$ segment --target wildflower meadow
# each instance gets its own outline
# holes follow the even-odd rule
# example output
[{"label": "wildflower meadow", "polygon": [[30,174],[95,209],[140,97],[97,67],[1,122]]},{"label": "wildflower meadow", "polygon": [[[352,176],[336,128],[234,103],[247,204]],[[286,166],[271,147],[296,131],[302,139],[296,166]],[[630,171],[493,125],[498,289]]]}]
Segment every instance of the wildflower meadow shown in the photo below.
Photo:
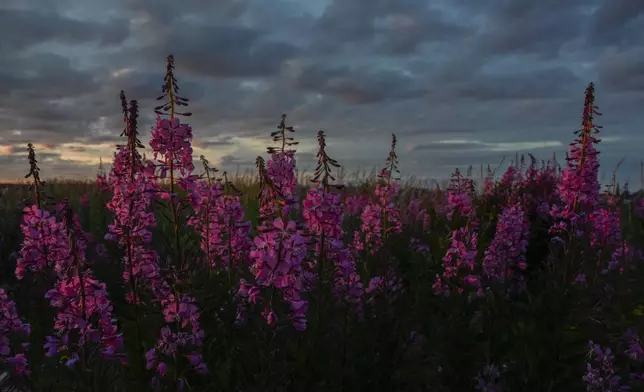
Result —
[{"label": "wildflower meadow", "polygon": [[26,146],[26,184],[8,185],[0,198],[0,388],[4,391],[406,391],[526,391],[644,391],[644,200],[613,179],[612,186],[600,187],[599,113],[592,82],[580,101],[581,127],[572,136],[565,162],[539,161],[531,155],[517,157],[504,172],[482,171],[479,179],[455,169],[448,187],[423,187],[402,181],[395,133],[375,180],[343,183],[340,158],[327,148],[326,138],[342,137],[320,129],[318,135],[317,169],[304,180],[296,172],[298,138],[307,137],[288,125],[287,115],[276,116],[277,128],[266,131],[267,155],[257,156],[254,178],[242,180],[192,153],[192,142],[200,134],[187,123],[189,99],[180,94],[173,57],[169,55],[154,125],[140,123],[138,102],[120,94],[124,130],[108,171],[101,167],[94,181],[61,182],[40,163],[34,143]]}]

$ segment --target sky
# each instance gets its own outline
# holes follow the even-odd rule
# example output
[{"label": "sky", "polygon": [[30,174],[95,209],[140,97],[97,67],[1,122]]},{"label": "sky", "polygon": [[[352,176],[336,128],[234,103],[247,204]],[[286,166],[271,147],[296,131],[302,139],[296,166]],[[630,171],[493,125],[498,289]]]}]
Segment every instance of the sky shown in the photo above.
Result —
[{"label": "sky", "polygon": [[505,155],[508,163],[519,151],[547,160],[555,151],[561,160],[574,131],[580,127],[585,86],[594,81],[603,141],[599,145],[603,176],[610,177],[617,163],[624,158],[617,176],[639,189],[644,131],[644,0],[395,0],[1,0],[0,11],[0,178],[20,178],[27,172],[26,143],[35,143],[43,177],[94,177],[100,159],[109,164],[122,127],[119,92],[139,101],[141,138],[145,140],[154,121],[154,98],[160,95],[167,54],[175,55],[176,76],[183,96],[189,98],[196,160],[203,153],[216,167],[233,172],[252,169],[256,156],[264,152],[282,113],[286,113],[300,143],[297,159],[301,170],[314,170],[317,130],[325,129],[329,153],[350,172],[382,166],[387,158],[392,132],[398,136],[401,173],[423,179],[447,177],[457,167],[497,165]]}]

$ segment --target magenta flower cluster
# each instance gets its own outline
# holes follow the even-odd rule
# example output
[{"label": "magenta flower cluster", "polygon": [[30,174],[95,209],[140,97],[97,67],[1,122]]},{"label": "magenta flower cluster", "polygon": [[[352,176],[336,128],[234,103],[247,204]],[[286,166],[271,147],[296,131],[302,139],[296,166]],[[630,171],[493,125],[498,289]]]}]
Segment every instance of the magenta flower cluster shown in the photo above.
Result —
[{"label": "magenta flower cluster", "polygon": [[153,127],[149,144],[153,151],[154,159],[158,160],[157,166],[159,171],[159,178],[163,179],[167,177],[169,173],[176,170],[182,175],[188,176],[193,172],[194,168],[192,154],[193,152],[191,144],[192,136],[192,128],[187,124],[182,124],[178,118],[168,119],[157,116],[157,121],[155,127]]},{"label": "magenta flower cluster", "polygon": [[[141,293],[145,290],[151,291],[157,299],[165,298],[168,288],[162,278],[158,261],[158,255],[150,246],[152,239],[152,230],[156,225],[156,218],[151,208],[156,187],[153,178],[146,174],[145,167],[132,143],[128,143],[127,147],[120,148],[115,155],[112,169],[108,181],[113,193],[112,198],[106,208],[114,214],[114,220],[109,226],[105,239],[116,242],[123,251],[123,278],[128,287],[127,300],[133,303],[139,304]],[[140,159],[131,160],[132,155]]]},{"label": "magenta flower cluster", "polygon": [[[169,376],[168,371],[169,364],[176,360],[177,355],[181,355],[188,359],[190,366],[199,374],[204,374],[208,372],[208,367],[203,361],[199,350],[203,343],[205,334],[199,323],[200,313],[195,300],[192,296],[173,293],[164,301],[163,313],[166,324],[161,330],[160,336],[155,347],[147,351],[145,355],[147,369],[156,369],[156,374],[153,380],[153,385],[160,384],[162,380]],[[179,377],[173,381],[181,387],[186,381]]]},{"label": "magenta flower cluster", "polygon": [[[0,287],[0,363],[4,363],[8,364],[10,369],[18,376],[28,375],[30,372],[28,366],[28,361],[24,352],[15,352],[11,346],[10,335],[16,334],[25,338],[30,335],[30,325],[19,318],[15,304],[7,295],[4,289]],[[22,348],[24,349],[28,347],[28,343],[23,343]]]},{"label": "magenta flower cluster", "polygon": [[468,287],[474,290],[478,296],[483,295],[483,287],[481,279],[477,273],[478,267],[476,260],[478,241],[478,233],[468,228],[462,227],[451,232],[450,246],[442,259],[443,265],[443,271],[441,275],[437,274],[433,287],[435,293],[447,296],[451,295],[455,291],[459,294],[463,293]]},{"label": "magenta flower cluster", "polygon": [[446,216],[449,221],[456,219],[456,217],[467,220],[474,220],[476,216],[476,212],[472,203],[472,184],[471,179],[463,177],[459,170],[457,169],[452,176],[448,190],[447,195],[446,212]]},{"label": "magenta flower cluster", "polygon": [[502,282],[507,282],[512,281],[518,285],[517,289],[521,289],[521,283],[522,277],[519,273],[527,268],[526,254],[528,242],[529,230],[527,218],[524,210],[521,204],[516,203],[506,207],[500,214],[496,228],[496,233],[489,247],[486,249],[482,264],[484,276],[491,281]]},{"label": "magenta flower cluster", "polygon": [[116,321],[112,316],[113,306],[109,299],[105,284],[95,279],[85,252],[87,244],[86,238],[83,234],[77,217],[73,213],[68,203],[62,203],[58,208],[63,215],[62,229],[67,241],[61,240],[60,252],[56,253],[53,261],[58,279],[53,289],[49,290],[45,296],[57,311],[54,325],[55,335],[47,337],[45,348],[49,357],[63,352],[68,358],[66,365],[72,367],[82,360],[85,367],[93,352],[99,351],[104,358],[125,361],[122,336],[118,331]]},{"label": "magenta flower cluster", "polygon": [[384,168],[379,175],[385,182],[376,185],[375,194],[376,200],[364,206],[361,216],[361,222],[362,224],[360,232],[355,232],[353,246],[356,251],[362,252],[366,251],[373,255],[377,253],[383,245],[383,240],[388,236],[402,232],[402,224],[400,215],[400,211],[396,203],[399,190],[399,185],[391,177],[391,172]]},{"label": "magenta flower cluster", "polygon": [[199,233],[201,248],[211,268],[222,267],[228,268],[232,259],[232,264],[245,263],[248,259],[247,255],[250,248],[250,234],[251,226],[250,222],[244,220],[245,210],[241,204],[238,196],[224,195],[223,188],[220,183],[203,180],[197,182],[192,195],[194,211],[194,216],[187,221],[188,225],[194,228]]},{"label": "magenta flower cluster", "polygon": [[293,150],[286,150],[273,153],[267,162],[266,167],[267,172],[273,183],[280,195],[284,203],[282,210],[282,217],[288,217],[292,209],[297,208],[298,204],[297,192],[296,161]]},{"label": "magenta flower cluster", "polygon": [[478,235],[477,231],[478,223],[471,197],[471,181],[462,176],[459,170],[456,170],[452,177],[447,193],[446,214],[448,221],[455,221],[459,226],[452,230],[450,237],[450,245],[442,259],[442,274],[437,274],[433,287],[434,293],[449,296],[455,293],[460,294],[467,288],[473,289],[478,296],[483,296],[483,284],[480,274],[480,267],[476,261],[478,250]]},{"label": "magenta flower cluster", "polygon": [[577,132],[577,136],[570,146],[570,150],[567,157],[568,167],[562,171],[561,180],[558,186],[558,195],[562,202],[560,205],[552,205],[551,213],[558,221],[551,229],[552,233],[572,230],[572,234],[579,236],[583,231],[583,226],[589,221],[590,215],[596,209],[600,199],[599,194],[600,188],[598,178],[599,165],[598,158],[598,152],[594,146],[600,141],[594,136],[599,132],[599,127],[594,124],[594,115],[598,115],[597,108],[594,103],[594,87],[591,83],[587,89],[581,130]]},{"label": "magenta flower cluster", "polygon": [[618,374],[618,370],[614,366],[615,356],[610,348],[602,348],[601,346],[590,341],[589,346],[590,350],[589,355],[591,361],[587,364],[586,373],[582,379],[588,392],[601,392],[624,391],[631,389],[623,384],[622,377]]},{"label": "magenta flower cluster", "polygon": [[[303,203],[303,214],[308,230],[316,239],[314,252],[317,262],[331,261],[333,263],[334,291],[340,301],[359,307],[362,294],[362,283],[356,267],[355,259],[350,251],[344,244],[344,232],[342,228],[343,219],[342,198],[341,194],[325,190],[324,186],[316,185],[309,190]],[[325,260],[323,261],[320,256],[323,251]]]},{"label": "magenta flower cluster", "polygon": [[[152,385],[161,383],[166,379],[169,362],[176,366],[176,356],[182,355],[189,359],[191,367],[200,375],[209,371],[202,359],[200,351],[204,338],[204,332],[199,323],[200,312],[195,299],[191,296],[180,292],[179,286],[183,280],[178,274],[184,273],[183,253],[173,255],[180,261],[178,272],[166,272],[163,288],[164,296],[159,301],[162,308],[166,325],[161,330],[156,346],[146,353],[147,369],[156,368],[156,374]],[[178,220],[178,206],[183,203],[175,189],[176,183],[189,193],[190,200],[184,205],[207,206],[221,194],[215,188],[197,190],[197,176],[193,175],[194,166],[192,158],[192,128],[187,124],[181,124],[178,118],[165,119],[157,115],[157,123],[153,129],[150,144],[154,158],[158,160],[157,164],[148,166],[147,175],[156,174],[155,180],[162,180],[170,176],[171,193],[167,192],[160,183],[156,183],[156,189],[163,199],[170,199],[175,239],[179,243],[180,228],[184,223]],[[175,377],[172,381],[178,386],[183,386],[186,381],[175,373]],[[213,241],[209,237],[207,245]],[[176,252],[182,252],[177,247]],[[208,197],[204,202],[203,196]]]},{"label": "magenta flower cluster", "polygon": [[[290,306],[290,318],[294,327],[298,330],[304,330],[306,326],[306,312],[308,308],[308,302],[302,298],[305,283],[303,263],[306,257],[310,238],[297,228],[297,224],[293,220],[286,221],[279,217],[272,220],[268,220],[258,228],[259,233],[254,239],[254,246],[250,253],[250,257],[253,262],[251,270],[254,276],[254,285],[250,285],[243,280],[238,294],[243,298],[247,298],[252,303],[256,303],[261,300],[255,288],[273,288],[279,290],[283,298]],[[262,313],[269,325],[276,325],[278,317],[274,310],[274,301],[277,301],[275,290],[270,290],[271,294],[264,300],[264,309]]]},{"label": "magenta flower cluster", "polygon": [[23,279],[26,272],[39,272],[53,266],[53,261],[64,246],[65,240],[63,230],[62,223],[57,222],[56,217],[49,212],[40,208],[36,204],[23,209],[23,221],[20,226],[23,234],[23,240],[16,266],[15,274],[18,279]]}]

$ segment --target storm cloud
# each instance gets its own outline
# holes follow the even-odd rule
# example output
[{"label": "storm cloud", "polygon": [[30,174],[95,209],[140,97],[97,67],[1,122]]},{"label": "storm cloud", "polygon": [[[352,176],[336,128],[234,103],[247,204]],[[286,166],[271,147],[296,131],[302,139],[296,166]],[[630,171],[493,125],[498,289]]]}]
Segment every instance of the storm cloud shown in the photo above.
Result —
[{"label": "storm cloud", "polygon": [[324,0],[309,2],[290,0],[251,1],[247,0],[116,0],[84,1],[6,0],[0,8],[0,146],[5,178],[20,178],[26,170],[25,143],[35,143],[43,157],[43,177],[93,176],[100,158],[108,164],[122,129],[118,92],[122,89],[140,104],[143,140],[154,119],[154,98],[160,94],[167,54],[174,54],[181,93],[190,99],[191,122],[195,136],[195,158],[202,154],[222,170],[251,169],[256,156],[263,153],[282,112],[297,130],[302,168],[315,165],[316,133],[321,128],[327,132],[329,154],[340,161],[348,172],[383,165],[393,132],[398,135],[402,174],[419,178],[445,178],[457,167],[493,164],[518,152],[549,158],[555,151],[561,158],[581,121],[584,87],[595,81],[604,141],[600,146],[603,172],[609,172],[624,157],[619,176],[639,187],[641,129],[644,120],[644,3],[640,0],[494,0],[479,2],[460,0]]}]

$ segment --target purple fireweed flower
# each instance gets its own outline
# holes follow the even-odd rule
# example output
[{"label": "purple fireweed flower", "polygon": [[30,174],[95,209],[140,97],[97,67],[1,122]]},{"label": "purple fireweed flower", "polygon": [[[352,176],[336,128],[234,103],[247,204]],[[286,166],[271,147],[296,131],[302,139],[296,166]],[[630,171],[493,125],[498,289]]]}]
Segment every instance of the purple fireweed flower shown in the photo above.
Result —
[{"label": "purple fireweed flower", "polygon": [[372,254],[375,254],[380,248],[382,244],[382,222],[381,218],[382,212],[382,208],[376,204],[370,204],[365,206],[361,215],[361,230],[354,233],[354,249],[361,252],[367,250]]},{"label": "purple fireweed flower", "polygon": [[224,244],[224,239],[222,235],[223,229],[220,224],[217,208],[217,200],[223,196],[223,189],[222,184],[208,180],[203,180],[195,182],[195,187],[192,193],[194,195],[191,199],[194,210],[194,214],[192,218],[188,220],[187,224],[195,229],[200,234],[200,244],[209,266],[214,267],[218,258],[218,254]]},{"label": "purple fireweed flower", "polygon": [[450,295],[452,292],[449,282],[457,287],[457,293],[461,294],[464,290],[464,286],[468,286],[476,291],[478,296],[483,295],[483,289],[480,278],[475,274],[476,268],[476,262],[478,234],[471,229],[463,227],[452,232],[450,247],[443,258],[443,273],[435,282],[433,287],[436,294]]},{"label": "purple fireweed flower", "polygon": [[[169,176],[171,191],[167,192],[164,188],[156,184],[161,199],[169,200],[174,215],[172,223],[175,228],[175,237],[179,235],[179,228],[185,223],[176,220],[180,206],[191,204],[194,207],[201,205],[201,197],[205,196],[209,199],[204,203],[208,204],[215,195],[216,189],[198,189],[197,176],[192,174],[194,170],[192,142],[192,128],[187,124],[181,124],[180,120],[173,116],[187,113],[175,113],[173,99],[178,99],[176,81],[173,76],[174,60],[172,56],[168,56],[168,65],[163,92],[170,100],[168,107],[172,107],[169,119],[162,118],[159,110],[166,105],[156,107],[157,118],[149,144],[153,151],[153,157],[156,161],[146,165],[144,175],[155,180],[163,180]],[[146,355],[147,366],[151,368],[156,363],[156,371],[161,378],[165,377],[168,364],[175,362],[176,355],[181,354],[198,352],[203,343],[205,334],[199,323],[200,313],[194,297],[176,291],[175,283],[181,282],[176,275],[166,276],[168,281],[163,280],[156,291],[158,300],[163,309],[164,320],[167,325],[162,328],[155,348],[156,356],[149,351]],[[181,200],[177,191],[176,184],[188,193],[188,200]],[[206,372],[205,364],[192,364],[193,370],[197,369],[201,372]],[[176,257],[183,258],[177,237]],[[183,259],[180,266],[183,270]]]},{"label": "purple fireweed flower", "polygon": [[450,238],[450,246],[442,259],[443,263],[443,272],[437,276],[433,286],[434,293],[446,296],[453,294],[452,288],[456,287],[456,293],[460,294],[464,292],[466,287],[474,290],[477,296],[483,296],[483,286],[476,260],[478,241],[478,222],[472,200],[473,192],[473,185],[471,180],[464,178],[458,169],[452,175],[447,193],[446,218],[450,221],[463,225],[452,230]]},{"label": "purple fireweed flower", "polygon": [[295,167],[296,163],[293,150],[273,153],[266,164],[266,169],[268,174],[283,200],[285,204],[282,209],[282,216],[287,217],[292,209],[296,209],[298,205],[297,200],[297,180],[295,172]]},{"label": "purple fireweed flower", "polygon": [[238,196],[224,195],[221,184],[217,183],[208,184],[208,181],[198,181],[195,185],[194,197],[195,215],[188,221],[188,225],[194,227],[201,237],[201,248],[212,268],[218,265],[228,266],[231,260],[233,264],[245,263],[251,246],[250,239],[251,223],[244,220],[245,211]]},{"label": "purple fireweed flower", "polygon": [[[58,309],[54,327],[58,336],[63,336],[66,341],[72,332],[78,333],[78,347],[90,343],[101,347],[101,351],[109,359],[117,358],[122,359],[123,355],[115,355],[122,350],[122,336],[117,331],[116,322],[112,317],[112,306],[107,296],[105,285],[92,278],[89,272],[85,272],[82,277],[77,276],[68,281],[60,280],[52,290],[48,291],[46,298],[51,299],[51,305]],[[47,342],[44,346],[48,356],[53,356],[54,352],[62,352],[72,349],[68,344],[62,345],[59,337],[48,337]],[[98,319],[97,323],[93,324],[89,319]]]},{"label": "purple fireweed flower", "polygon": [[[617,203],[617,197],[609,193],[607,205],[597,209],[591,213],[589,219],[592,223],[591,244],[597,251],[599,256],[609,253],[610,259],[607,265],[602,266],[601,273],[606,274],[612,271],[617,271],[622,274],[628,268],[632,269],[636,267],[632,262],[636,255],[636,253],[630,244],[623,238],[621,230],[621,224],[620,209]],[[599,263],[604,261],[602,258]]]},{"label": "purple fireweed flower", "polygon": [[524,209],[518,202],[505,208],[501,213],[499,217],[494,238],[485,253],[483,261],[483,270],[484,276],[492,281],[504,282],[509,280],[520,279],[517,275],[521,270],[525,270],[527,266],[525,255],[527,248],[529,232],[529,228],[527,218]]},{"label": "purple fireweed flower", "polygon": [[585,273],[583,272],[578,272],[573,280],[572,284],[578,286],[582,287],[586,287],[587,285],[587,277]]},{"label": "purple fireweed flower", "polygon": [[303,271],[302,264],[306,256],[309,240],[298,228],[294,221],[283,222],[282,218],[277,218],[272,222],[272,226],[262,226],[260,234],[254,238],[254,248],[250,253],[250,257],[254,262],[250,269],[254,274],[256,284],[261,287],[274,287],[280,290],[285,300],[289,302],[300,301],[303,282]]},{"label": "purple fireweed flower", "polygon": [[41,271],[48,267],[53,267],[53,261],[57,258],[59,253],[65,249],[65,236],[62,230],[62,224],[57,222],[55,216],[35,205],[23,209],[23,220],[20,226],[24,236],[15,272],[17,278],[22,280],[26,271],[35,272]]},{"label": "purple fireweed flower", "polygon": [[462,175],[458,169],[456,169],[451,178],[449,187],[447,191],[447,195],[446,216],[449,221],[453,220],[457,217],[468,220],[474,220],[476,217],[476,212],[472,203],[472,184],[471,180],[464,177]]},{"label": "purple fireweed flower", "polygon": [[[44,347],[50,352],[55,341],[62,338],[66,343],[58,346],[58,352],[68,349],[71,354],[78,353],[67,343],[71,333],[78,337],[77,348],[84,347],[88,344],[96,345],[107,359],[119,359],[124,360],[122,335],[117,330],[116,321],[112,316],[113,305],[109,299],[105,284],[97,281],[94,277],[85,256],[86,241],[82,235],[77,217],[72,214],[70,205],[66,204],[65,211],[66,215],[63,224],[64,230],[68,238],[66,252],[61,252],[61,257],[55,260],[56,265],[55,269],[59,278],[54,288],[48,291],[45,296],[57,311],[54,327],[57,337],[48,339]],[[71,366],[76,362],[69,362]]]},{"label": "purple fireweed flower", "polygon": [[624,353],[631,361],[638,363],[642,363],[644,360],[644,345],[640,336],[633,331],[633,330],[628,329],[625,335],[625,339],[627,343],[627,347]]},{"label": "purple fireweed flower", "polygon": [[104,238],[117,242],[123,250],[123,277],[130,289],[127,297],[129,302],[138,302],[140,298],[135,298],[132,289],[132,279],[136,280],[137,289],[151,289],[156,298],[164,298],[169,288],[162,282],[157,253],[148,246],[152,240],[152,228],[156,226],[155,214],[151,211],[152,197],[155,186],[149,177],[145,176],[142,172],[138,172],[133,179],[129,177],[111,176],[110,181],[113,191],[113,198],[107,205],[108,209],[114,213],[114,221],[108,227],[108,233]]},{"label": "purple fireweed flower", "polygon": [[612,190],[602,195],[605,201],[602,206],[597,208],[589,214],[590,221],[592,222],[591,245],[596,248],[612,247],[620,243],[622,238],[621,227],[621,220],[619,202],[619,197],[614,194]]},{"label": "purple fireweed flower", "polygon": [[10,334],[21,335],[28,338],[30,331],[30,325],[20,319],[14,303],[8,296],[4,289],[0,287],[0,363],[6,362],[15,374],[20,376],[29,374],[27,358],[23,353],[16,353],[12,355],[12,350],[9,337]]},{"label": "purple fireweed flower", "polygon": [[503,388],[499,385],[499,381],[501,376],[499,369],[496,365],[492,364],[493,365],[486,365],[483,370],[475,379],[476,382],[475,389],[484,392],[502,392]]},{"label": "purple fireweed flower", "polygon": [[582,378],[588,392],[618,392],[631,390],[628,386],[622,384],[622,379],[618,374],[618,372],[614,365],[615,357],[609,348],[604,349],[600,346],[590,341],[588,354],[590,362],[586,364],[586,373]]},{"label": "purple fireweed flower", "polygon": [[359,194],[357,195],[352,195],[346,196],[344,203],[344,210],[345,216],[349,217],[354,216],[360,216],[364,208],[370,203],[370,199],[368,195]]},{"label": "purple fireweed flower", "polygon": [[[243,303],[252,301],[260,302],[260,295],[252,295],[253,287],[262,290],[272,288],[270,298],[262,298],[264,305],[263,315],[269,325],[275,325],[278,319],[278,315],[273,313],[273,301],[276,301],[275,289],[281,293],[284,300],[291,305],[291,319],[297,328],[302,328],[301,315],[294,311],[294,303],[301,304],[302,299],[301,295],[305,288],[306,284],[304,264],[307,254],[310,238],[295,222],[284,218],[280,208],[285,206],[272,180],[265,169],[263,158],[258,157],[257,161],[260,183],[260,224],[249,255],[252,263],[250,270],[254,277],[254,282],[241,281],[238,293]],[[304,312],[305,308],[298,306]]]},{"label": "purple fireweed flower", "polygon": [[406,226],[420,226],[420,229],[424,232],[428,231],[430,227],[430,215],[427,209],[422,207],[422,201],[418,199],[411,200],[406,209],[403,221]]},{"label": "purple fireweed flower", "polygon": [[123,92],[121,96],[126,127],[123,134],[127,139],[127,145],[118,145],[108,181],[114,195],[106,207],[114,214],[114,220],[108,227],[108,232],[104,239],[114,241],[123,249],[123,278],[128,288],[126,299],[137,306],[140,302],[139,291],[150,290],[157,301],[166,298],[169,288],[161,277],[157,253],[149,247],[152,240],[152,228],[156,226],[156,218],[151,209],[154,194],[157,190],[154,176],[150,176],[150,168],[154,167],[153,163],[143,159],[137,149],[143,147],[138,139],[137,126],[138,107],[136,101],[130,101],[129,118]]},{"label": "purple fireweed flower", "polygon": [[352,255],[357,258],[364,253],[363,265],[368,279],[375,278],[374,282],[378,282],[378,277],[382,275],[388,275],[387,280],[397,279],[391,275],[393,258],[386,258],[383,264],[377,265],[372,265],[374,260],[369,257],[379,252],[389,237],[402,232],[401,212],[398,206],[398,199],[400,188],[397,182],[398,178],[393,176],[400,173],[397,167],[398,163],[396,152],[397,139],[393,133],[391,147],[385,166],[378,175],[379,181],[375,189],[375,200],[366,206],[361,215],[361,230],[354,232]]},{"label": "purple fireweed flower", "polygon": [[334,292],[338,299],[346,303],[359,306],[362,289],[362,284],[356,268],[355,261],[349,250],[345,247],[343,242],[344,232],[342,228],[343,216],[342,198],[340,194],[325,189],[324,185],[317,185],[310,188],[303,203],[303,214],[308,231],[318,239],[315,243],[314,253],[319,263],[323,246],[326,259],[332,261],[333,267]]},{"label": "purple fireweed flower", "polygon": [[150,145],[153,151],[154,159],[160,160],[158,166],[160,173],[159,178],[166,178],[169,170],[175,170],[184,176],[189,176],[194,169],[192,154],[193,150],[191,145],[192,135],[192,128],[187,124],[181,124],[179,118],[165,119],[158,115],[155,127],[152,130]]},{"label": "purple fireweed flower", "polygon": [[392,179],[390,170],[384,169],[380,172],[380,176],[385,182],[381,184],[376,184],[375,194],[377,199],[364,207],[361,216],[362,223],[360,232],[354,233],[354,241],[353,246],[356,251],[362,252],[366,250],[371,254],[376,254],[382,247],[384,240],[387,236],[402,232],[402,223],[400,217],[400,211],[396,204],[396,198],[399,192],[399,185]]},{"label": "purple fireweed flower", "polygon": [[517,164],[509,166],[500,181],[501,185],[505,188],[511,193],[515,188],[520,187],[523,180],[523,174],[520,168]]},{"label": "purple fireweed flower", "polygon": [[429,246],[421,241],[420,239],[411,237],[409,246],[411,250],[418,253],[422,255],[427,255],[429,254],[431,250]]},{"label": "purple fireweed flower", "polygon": [[19,376],[28,376],[31,372],[28,366],[28,359],[24,353],[19,353],[15,355],[7,357],[6,361],[13,373]]},{"label": "purple fireweed flower", "polygon": [[599,191],[598,172],[599,168],[598,155],[595,145],[600,141],[594,137],[599,133],[600,127],[594,124],[594,116],[599,115],[594,100],[594,86],[591,82],[586,90],[584,109],[581,130],[576,132],[577,136],[570,146],[570,150],[567,157],[568,167],[562,171],[561,181],[558,187],[558,194],[562,203],[558,205],[553,205],[551,211],[552,216],[558,220],[557,224],[552,227],[551,232],[562,232],[573,227],[575,234],[582,234],[577,230],[588,221],[589,214],[593,213],[599,202]]},{"label": "purple fireweed flower", "polygon": [[[331,239],[341,239],[343,235],[342,226],[342,222],[343,218],[341,196],[339,193],[334,193],[329,191],[325,191],[323,187],[317,186],[313,186],[309,190],[303,203],[304,208],[303,214],[307,227],[311,233],[317,236],[324,236]],[[316,249],[316,254],[319,253],[319,245]]]},{"label": "purple fireweed flower", "polygon": [[180,354],[188,356],[191,366],[196,373],[203,374],[207,372],[207,366],[203,362],[198,350],[203,344],[205,333],[199,324],[200,313],[194,298],[190,296],[170,294],[164,306],[163,312],[165,321],[169,326],[163,327],[155,348],[148,351],[145,355],[147,369],[151,369],[156,366],[156,370],[160,377],[164,377],[167,369],[166,362],[173,361],[176,356]]},{"label": "purple fireweed flower", "polygon": [[381,295],[387,297],[391,302],[395,297],[395,296],[404,290],[403,282],[400,278],[396,276],[390,271],[387,275],[372,277],[364,293],[369,295],[369,301],[373,300],[376,296]]},{"label": "purple fireweed flower", "polygon": [[295,170],[296,164],[294,149],[287,148],[298,144],[293,137],[287,137],[287,132],[294,133],[295,129],[291,126],[286,126],[286,114],[282,114],[280,123],[277,127],[278,131],[272,132],[271,134],[273,141],[280,144],[276,147],[268,147],[267,151],[270,155],[270,159],[266,162],[265,171],[266,176],[271,182],[273,187],[280,196],[282,202],[281,215],[285,220],[289,215],[291,210],[298,209],[297,178]]}]

